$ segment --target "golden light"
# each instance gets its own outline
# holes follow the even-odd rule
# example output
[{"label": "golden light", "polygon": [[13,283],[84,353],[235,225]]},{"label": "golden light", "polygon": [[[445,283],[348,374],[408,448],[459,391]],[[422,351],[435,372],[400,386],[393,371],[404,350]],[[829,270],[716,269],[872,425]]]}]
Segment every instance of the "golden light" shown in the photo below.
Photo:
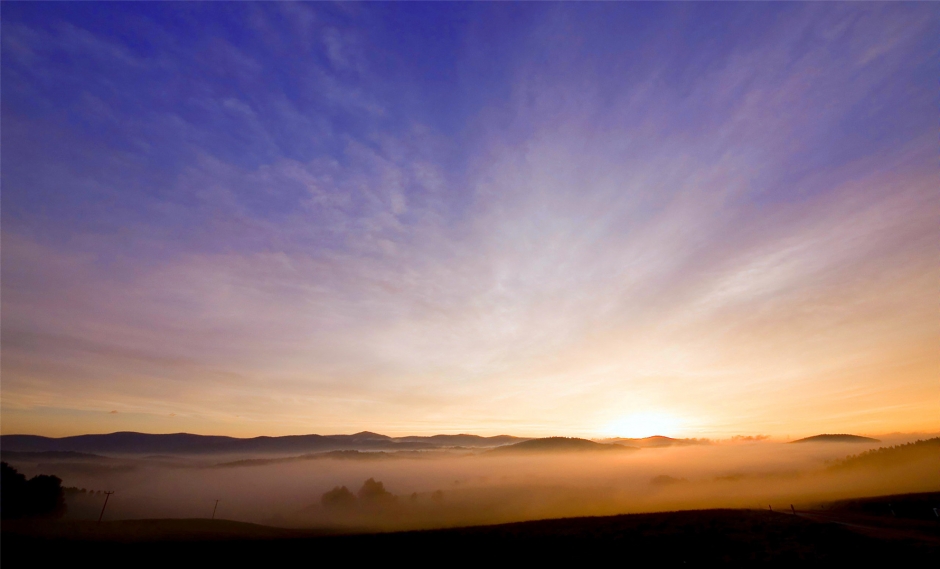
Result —
[{"label": "golden light", "polygon": [[683,423],[681,419],[671,414],[663,412],[644,412],[627,415],[619,418],[605,426],[603,430],[604,435],[612,437],[639,438],[657,435],[673,436],[679,433]]}]

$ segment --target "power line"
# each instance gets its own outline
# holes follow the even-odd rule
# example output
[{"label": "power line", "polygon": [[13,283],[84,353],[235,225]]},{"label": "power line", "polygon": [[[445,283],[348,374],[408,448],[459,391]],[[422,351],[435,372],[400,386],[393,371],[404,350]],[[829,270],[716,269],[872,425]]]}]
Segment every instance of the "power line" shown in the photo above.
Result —
[{"label": "power line", "polygon": [[105,492],[104,492],[106,497],[101,512],[99,516],[98,522],[99,524],[102,520],[105,509],[108,502],[109,497],[115,492],[113,491],[107,491]]}]

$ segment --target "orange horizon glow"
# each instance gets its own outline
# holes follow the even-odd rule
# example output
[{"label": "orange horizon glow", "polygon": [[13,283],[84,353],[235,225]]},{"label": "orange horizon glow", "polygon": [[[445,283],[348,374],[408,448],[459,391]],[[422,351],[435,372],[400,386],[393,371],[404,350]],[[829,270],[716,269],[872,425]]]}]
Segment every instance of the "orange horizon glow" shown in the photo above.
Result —
[{"label": "orange horizon glow", "polygon": [[[2,337],[0,433],[63,436],[121,431],[257,436],[375,432],[393,436],[457,433],[528,436],[727,438],[763,434],[778,440],[830,433],[940,432],[940,319],[936,310],[940,277],[940,177],[937,170],[935,6],[752,6],[731,18],[730,5],[627,5],[471,6],[459,18],[444,8],[404,31],[382,5],[361,5],[362,13],[336,15],[328,5],[261,6],[250,18],[234,9],[229,35],[190,28],[165,4],[144,16],[121,4],[107,18],[89,7],[3,5]],[[204,6],[201,18],[212,22],[218,7]],[[147,50],[126,38],[156,38]]]}]

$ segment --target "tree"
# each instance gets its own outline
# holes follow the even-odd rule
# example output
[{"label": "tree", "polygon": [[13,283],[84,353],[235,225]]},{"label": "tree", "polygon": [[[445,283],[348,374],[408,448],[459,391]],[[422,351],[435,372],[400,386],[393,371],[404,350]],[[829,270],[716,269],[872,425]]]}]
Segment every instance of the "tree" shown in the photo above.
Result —
[{"label": "tree", "polygon": [[338,486],[325,493],[321,497],[321,503],[325,508],[332,509],[344,509],[352,506],[356,503],[356,498],[348,488],[344,486]]},{"label": "tree", "polygon": [[0,516],[4,519],[31,518],[54,518],[61,517],[66,511],[63,489],[61,485],[61,479],[55,476],[45,475],[38,475],[28,480],[25,476],[3,461],[0,465]]},{"label": "tree", "polygon": [[394,500],[394,496],[384,488],[384,484],[379,481],[375,481],[372,477],[364,482],[358,493],[358,497],[364,502],[368,504],[380,504],[389,502]]}]

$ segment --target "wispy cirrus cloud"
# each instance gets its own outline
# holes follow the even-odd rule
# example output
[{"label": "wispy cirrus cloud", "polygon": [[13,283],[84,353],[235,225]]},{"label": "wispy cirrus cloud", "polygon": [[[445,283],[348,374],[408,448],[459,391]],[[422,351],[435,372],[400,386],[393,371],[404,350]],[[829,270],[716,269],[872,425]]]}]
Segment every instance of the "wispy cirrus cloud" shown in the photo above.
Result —
[{"label": "wispy cirrus cloud", "polygon": [[[652,412],[680,417],[684,429],[705,434],[841,429],[929,428],[933,321],[927,308],[936,274],[935,140],[923,119],[934,111],[926,70],[937,53],[927,39],[938,20],[932,8],[766,7],[759,9],[599,7],[532,8],[494,69],[474,77],[499,89],[446,94],[458,122],[435,111],[441,91],[429,75],[446,73],[450,60],[396,61],[394,45],[375,44],[388,33],[382,8],[353,14],[291,5],[234,12],[251,34],[208,32],[186,41],[158,18],[149,22],[150,49],[132,49],[80,22],[40,25],[25,16],[4,21],[4,90],[39,93],[48,100],[32,108],[20,96],[4,109],[4,141],[22,161],[4,172],[3,333],[5,430],[30,426],[30,409],[125,410],[187,422],[194,429],[255,433],[368,429],[401,432],[460,430],[596,434],[623,417]],[[135,81],[98,69],[82,80],[83,97],[62,101],[41,83],[57,65],[37,47],[52,51],[94,50],[148,69]],[[145,113],[124,105],[172,67],[194,79],[191,87],[172,84]],[[470,24],[448,57],[475,70],[486,28]],[[69,126],[36,110],[69,104],[91,127]],[[620,18],[665,32],[624,36],[601,22]],[[722,38],[702,32],[697,17],[732,28]],[[66,143],[83,147],[52,158],[51,150]],[[81,219],[69,210],[64,188],[72,190]]]}]

